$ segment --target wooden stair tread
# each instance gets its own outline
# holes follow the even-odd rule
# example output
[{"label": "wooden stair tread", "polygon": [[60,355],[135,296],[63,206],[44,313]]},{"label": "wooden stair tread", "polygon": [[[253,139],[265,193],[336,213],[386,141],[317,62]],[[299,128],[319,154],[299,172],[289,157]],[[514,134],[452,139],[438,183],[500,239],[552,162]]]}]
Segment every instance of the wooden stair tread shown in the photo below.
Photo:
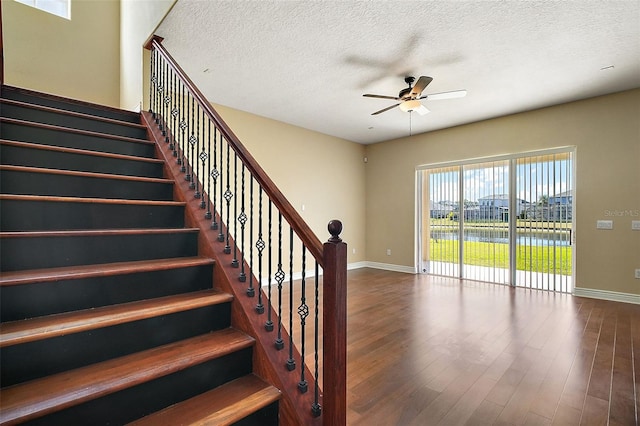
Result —
[{"label": "wooden stair tread", "polygon": [[236,330],[229,328],[122,357],[19,384],[0,390],[0,424],[17,423],[38,417],[130,387],[179,371],[209,360],[227,355],[239,350],[247,348],[254,344],[254,339]]},{"label": "wooden stair tread", "polygon": [[89,230],[74,230],[52,231],[20,231],[0,232],[0,238],[23,238],[46,237],[57,237],[98,236],[121,235],[152,234],[191,233],[198,233],[199,229],[195,228],[154,228],[150,229],[111,229]]},{"label": "wooden stair tread", "polygon": [[79,279],[104,276],[127,274],[141,272],[184,268],[196,266],[211,265],[215,263],[212,259],[201,257],[186,257],[180,258],[157,259],[128,262],[120,262],[108,264],[88,265],[41,269],[24,270],[3,272],[0,276],[0,286],[19,285],[28,284],[38,282],[53,282],[62,280]]},{"label": "wooden stair tread", "polygon": [[5,200],[36,201],[58,202],[77,203],[102,204],[119,204],[134,205],[157,206],[185,206],[187,202],[173,201],[152,200],[122,199],[115,199],[95,198],[81,197],[59,196],[31,195],[11,194],[0,194],[0,201]]},{"label": "wooden stair tread", "polygon": [[220,426],[230,425],[280,399],[281,394],[278,389],[266,383],[256,376],[251,374],[232,381],[207,392],[147,416],[128,425],[133,426],[158,426],[197,425],[208,424]]},{"label": "wooden stair tread", "polygon": [[104,122],[114,124],[145,130],[147,130],[145,126],[138,123],[134,123],[126,121],[119,120],[73,111],[36,104],[13,100],[4,98],[0,98],[0,103],[43,111],[81,118]]},{"label": "wooden stair tread", "polygon": [[70,148],[51,145],[47,145],[30,142],[12,141],[13,140],[0,139],[0,145],[12,146],[47,151],[84,155],[89,155],[98,157],[118,159],[159,164],[163,164],[165,161],[155,158],[141,157],[129,155],[111,153],[99,151],[88,150],[84,149]]},{"label": "wooden stair tread", "polygon": [[234,298],[230,295],[212,290],[204,290],[195,292],[185,293],[151,299],[58,314],[17,321],[7,322],[0,324],[0,347],[4,347],[19,344],[115,325],[207,306],[229,302]]},{"label": "wooden stair tread", "polygon": [[123,136],[120,136],[111,134],[77,129],[61,126],[46,124],[23,120],[8,118],[4,117],[0,117],[0,123],[4,122],[9,124],[13,124],[39,128],[58,131],[102,138],[116,140],[138,143],[155,146],[155,143],[146,139],[140,139]]},{"label": "wooden stair tread", "polygon": [[130,181],[157,183],[174,184],[173,180],[161,178],[156,178],[111,174],[91,172],[74,171],[68,170],[52,169],[37,167],[6,165],[0,165],[0,171],[5,170],[9,171],[24,172],[48,174],[74,176],[88,178],[97,178]]}]

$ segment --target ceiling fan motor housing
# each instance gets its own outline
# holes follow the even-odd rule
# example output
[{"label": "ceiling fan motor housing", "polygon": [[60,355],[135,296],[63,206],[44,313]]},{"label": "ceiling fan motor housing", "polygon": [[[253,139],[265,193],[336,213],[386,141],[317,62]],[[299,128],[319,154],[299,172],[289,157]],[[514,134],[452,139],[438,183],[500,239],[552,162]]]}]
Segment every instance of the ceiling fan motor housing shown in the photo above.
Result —
[{"label": "ceiling fan motor housing", "polygon": [[411,91],[411,87],[403,89],[399,92],[398,98],[403,100],[407,100],[411,99],[410,93]]}]

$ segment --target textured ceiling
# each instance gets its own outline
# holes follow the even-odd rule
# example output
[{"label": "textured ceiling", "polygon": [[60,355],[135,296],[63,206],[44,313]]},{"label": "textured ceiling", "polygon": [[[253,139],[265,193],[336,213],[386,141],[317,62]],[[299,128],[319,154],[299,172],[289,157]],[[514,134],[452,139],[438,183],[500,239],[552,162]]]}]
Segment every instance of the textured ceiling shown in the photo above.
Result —
[{"label": "textured ceiling", "polygon": [[[207,97],[212,102],[360,143],[373,143],[453,126],[599,95],[640,87],[640,1],[430,1],[259,1],[179,0],[156,32],[165,39],[164,44]],[[422,101],[432,112],[424,116],[403,112],[398,108],[375,116],[370,113],[396,103],[391,100],[364,98],[361,94],[372,93],[395,96],[406,85],[402,79],[407,75],[426,75],[434,78],[423,94],[465,89],[468,95],[461,99]]]}]

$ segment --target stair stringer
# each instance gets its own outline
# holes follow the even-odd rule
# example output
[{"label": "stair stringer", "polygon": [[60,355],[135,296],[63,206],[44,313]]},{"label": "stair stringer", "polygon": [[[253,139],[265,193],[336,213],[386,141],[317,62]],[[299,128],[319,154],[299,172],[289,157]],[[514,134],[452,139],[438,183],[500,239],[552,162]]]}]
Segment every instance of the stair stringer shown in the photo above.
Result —
[{"label": "stair stringer", "polygon": [[[149,112],[142,112],[142,123],[147,126],[149,139],[156,143],[156,157],[165,161],[165,178],[174,180],[174,201],[186,202],[185,215],[185,226],[201,229],[198,235],[198,255],[213,258],[217,262],[214,271],[214,284],[222,291],[230,293],[234,296],[231,307],[231,326],[247,334],[255,339],[253,358],[254,374],[281,390],[282,396],[279,406],[279,421],[282,426],[322,426],[322,417],[313,417],[311,410],[313,402],[315,381],[314,376],[302,361],[298,350],[294,348],[294,359],[297,366],[304,366],[309,390],[303,394],[298,391],[299,367],[292,371],[287,370],[288,350],[274,350],[275,332],[266,331],[264,325],[266,313],[259,315],[255,314],[256,297],[248,297],[244,287],[237,279],[238,269],[231,266],[231,256],[224,253],[225,242],[219,242],[216,237],[220,231],[210,230],[211,219],[205,219],[200,204],[201,200],[193,197],[193,190],[189,188],[190,182],[186,181],[165,139]],[[282,330],[283,341],[288,341],[289,336],[286,330]],[[272,308],[272,318],[275,322],[279,316]],[[247,274],[253,273],[245,263],[245,270]],[[322,391],[319,402],[322,406]]]}]

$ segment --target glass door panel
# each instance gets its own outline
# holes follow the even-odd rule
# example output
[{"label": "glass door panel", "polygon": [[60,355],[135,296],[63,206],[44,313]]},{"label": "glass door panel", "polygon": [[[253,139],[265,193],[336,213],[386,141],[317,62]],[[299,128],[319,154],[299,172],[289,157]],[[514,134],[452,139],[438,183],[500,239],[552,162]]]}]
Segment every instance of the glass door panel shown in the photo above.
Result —
[{"label": "glass door panel", "polygon": [[426,237],[422,248],[423,254],[423,271],[437,275],[460,277],[459,258],[459,243],[458,239],[459,231],[459,183],[460,167],[439,168],[422,172],[426,174],[426,181],[424,185],[427,190],[429,202],[424,215]]},{"label": "glass door panel", "polygon": [[571,292],[573,287],[572,278],[573,194],[573,152],[565,152],[553,154],[515,159],[517,174],[517,192],[524,200],[517,222],[516,257],[516,269],[515,284],[519,286],[565,292]]},{"label": "glass door panel", "polygon": [[463,166],[463,213],[461,217],[463,241],[462,253],[463,263],[463,278],[501,283],[509,283],[509,162],[505,160]]}]

